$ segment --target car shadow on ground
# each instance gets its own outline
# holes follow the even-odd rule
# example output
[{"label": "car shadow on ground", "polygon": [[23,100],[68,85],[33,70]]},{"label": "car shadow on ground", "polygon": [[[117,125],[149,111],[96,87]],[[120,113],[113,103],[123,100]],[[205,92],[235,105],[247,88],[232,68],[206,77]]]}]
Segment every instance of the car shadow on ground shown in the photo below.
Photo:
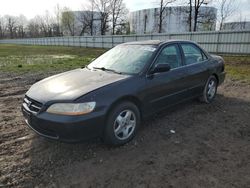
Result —
[{"label": "car shadow on ground", "polygon": [[[76,144],[69,144],[52,141],[36,136],[34,138],[31,143],[31,149],[29,155],[30,160],[27,172],[28,178],[24,185],[57,186],[63,185],[100,187],[107,186],[116,187],[120,185],[127,187],[140,185],[144,186],[156,185],[185,186],[189,187],[202,186],[226,186],[230,185],[243,186],[248,182],[247,177],[250,167],[249,163],[243,165],[250,156],[250,149],[249,145],[250,137],[249,118],[250,102],[245,100],[235,98],[231,98],[218,94],[216,99],[212,104],[208,104],[201,103],[196,100],[191,100],[167,109],[144,121],[135,139],[128,144],[116,148],[107,146],[98,139]],[[238,166],[232,173],[232,168]]]}]

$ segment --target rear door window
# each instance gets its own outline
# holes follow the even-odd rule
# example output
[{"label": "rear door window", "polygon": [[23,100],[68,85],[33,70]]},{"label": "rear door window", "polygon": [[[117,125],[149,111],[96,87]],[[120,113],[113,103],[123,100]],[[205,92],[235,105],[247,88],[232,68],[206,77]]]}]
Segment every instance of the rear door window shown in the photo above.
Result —
[{"label": "rear door window", "polygon": [[196,46],[192,44],[181,44],[181,46],[183,50],[185,60],[185,64],[188,65],[196,63],[202,62],[206,60],[207,60],[207,58],[205,54],[203,53],[201,49]]}]

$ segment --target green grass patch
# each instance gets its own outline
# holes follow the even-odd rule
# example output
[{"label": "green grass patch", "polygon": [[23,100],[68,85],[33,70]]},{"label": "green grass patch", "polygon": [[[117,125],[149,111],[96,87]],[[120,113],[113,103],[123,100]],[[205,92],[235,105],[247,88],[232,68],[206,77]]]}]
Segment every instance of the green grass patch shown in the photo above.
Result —
[{"label": "green grass patch", "polygon": [[236,80],[247,81],[245,82],[250,83],[250,63],[249,65],[245,64],[241,65],[240,64],[234,65],[227,64],[226,67],[227,76],[228,76],[233,79]]},{"label": "green grass patch", "polygon": [[223,56],[223,57],[225,61],[225,67],[227,74],[228,77],[234,80],[244,81],[245,82],[250,83],[250,56],[235,56],[225,55],[227,56]]},{"label": "green grass patch", "polygon": [[250,64],[250,55],[246,56],[247,55],[243,56],[245,55],[240,56],[234,55],[235,56],[225,55],[223,57],[227,65],[228,64]]},{"label": "green grass patch", "polygon": [[50,46],[41,46],[19,45],[8,45],[2,44],[4,45],[0,45],[0,70],[4,72],[12,72],[16,73],[33,72],[56,71],[61,71],[68,70],[81,67],[89,63],[92,59],[97,57],[106,51],[105,49],[93,48],[82,48],[72,47]]}]

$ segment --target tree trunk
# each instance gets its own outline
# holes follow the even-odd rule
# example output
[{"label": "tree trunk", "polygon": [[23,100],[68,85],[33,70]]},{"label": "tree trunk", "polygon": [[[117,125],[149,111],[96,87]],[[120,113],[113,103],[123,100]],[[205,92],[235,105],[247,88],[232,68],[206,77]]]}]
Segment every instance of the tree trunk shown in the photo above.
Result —
[{"label": "tree trunk", "polygon": [[162,31],[162,11],[160,11],[159,24],[159,28],[158,32],[161,33]]},{"label": "tree trunk", "polygon": [[160,8],[159,19],[159,26],[158,33],[161,33],[162,32],[162,28],[163,14],[163,2],[164,4],[163,0],[161,0],[160,4]]},{"label": "tree trunk", "polygon": [[199,11],[199,5],[200,7],[199,2],[200,4],[199,0],[195,0],[195,7],[194,22],[194,26],[193,31],[197,31],[197,23]]},{"label": "tree trunk", "polygon": [[189,3],[190,7],[189,8],[189,30],[191,33],[192,29],[192,0],[190,0]]}]

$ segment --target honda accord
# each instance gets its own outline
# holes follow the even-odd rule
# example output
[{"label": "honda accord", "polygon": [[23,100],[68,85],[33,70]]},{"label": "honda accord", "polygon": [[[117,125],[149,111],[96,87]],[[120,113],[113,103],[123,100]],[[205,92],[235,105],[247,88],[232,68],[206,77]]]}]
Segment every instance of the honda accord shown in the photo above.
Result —
[{"label": "honda accord", "polygon": [[118,45],[105,53],[93,61],[87,66],[52,76],[35,83],[28,91],[25,96],[22,105],[22,111],[28,126],[39,135],[49,138],[69,142],[74,142],[93,137],[101,137],[107,144],[120,145],[127,143],[134,137],[140,125],[142,119],[150,115],[175,104],[193,98],[197,98],[206,103],[210,103],[214,100],[218,87],[225,79],[224,62],[222,58],[208,53],[195,43],[190,41],[175,40],[165,41],[152,41],[132,42]]}]

